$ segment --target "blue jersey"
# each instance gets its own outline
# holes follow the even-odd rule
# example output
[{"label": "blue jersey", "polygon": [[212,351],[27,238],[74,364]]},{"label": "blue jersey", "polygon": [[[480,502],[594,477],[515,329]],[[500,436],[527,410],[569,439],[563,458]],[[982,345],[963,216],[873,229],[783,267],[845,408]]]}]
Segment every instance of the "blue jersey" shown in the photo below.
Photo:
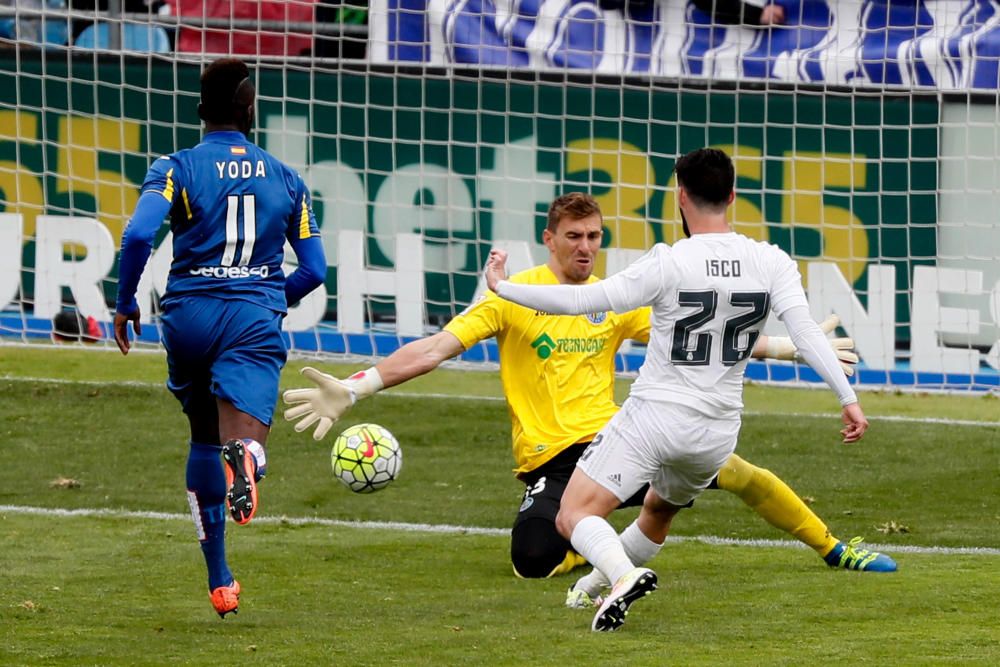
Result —
[{"label": "blue jersey", "polygon": [[[281,312],[286,312],[285,278],[281,267],[286,239],[291,242],[297,253],[302,241],[319,235],[306,185],[295,171],[235,131],[218,131],[207,134],[199,145],[158,158],[149,169],[142,187],[142,196],[159,195],[169,204],[170,223],[173,234],[173,260],[163,301],[185,295],[197,294],[245,300]],[[318,245],[318,239],[307,245]]]}]

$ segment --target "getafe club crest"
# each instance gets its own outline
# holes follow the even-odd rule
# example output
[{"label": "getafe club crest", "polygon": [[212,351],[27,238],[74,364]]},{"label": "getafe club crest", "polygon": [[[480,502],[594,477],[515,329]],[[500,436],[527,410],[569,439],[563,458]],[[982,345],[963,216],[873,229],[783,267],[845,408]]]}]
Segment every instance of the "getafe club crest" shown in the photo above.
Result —
[{"label": "getafe club crest", "polygon": [[586,315],[587,319],[594,325],[599,325],[605,321],[607,317],[607,312],[598,312],[596,313],[590,313]]}]

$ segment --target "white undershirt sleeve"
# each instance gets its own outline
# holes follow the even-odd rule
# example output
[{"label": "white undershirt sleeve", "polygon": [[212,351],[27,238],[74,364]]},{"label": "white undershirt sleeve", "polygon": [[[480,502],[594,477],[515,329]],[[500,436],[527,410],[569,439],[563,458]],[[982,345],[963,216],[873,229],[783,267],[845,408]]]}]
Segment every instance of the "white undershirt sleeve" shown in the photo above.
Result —
[{"label": "white undershirt sleeve", "polygon": [[500,297],[526,307],[552,314],[563,314],[572,315],[611,310],[610,298],[602,281],[585,285],[530,285],[510,282],[505,280],[498,283],[496,292]]},{"label": "white undershirt sleeve", "polygon": [[654,248],[620,272],[603,281],[581,285],[529,285],[500,280],[496,290],[498,296],[523,306],[553,314],[584,314],[611,310],[618,313],[624,313],[653,302],[665,286],[664,274],[670,271],[665,267],[669,260],[669,247],[658,243]]},{"label": "white undershirt sleeve", "polygon": [[842,370],[836,355],[833,351],[825,335],[811,316],[807,306],[798,305],[787,309],[779,317],[789,331],[793,342],[802,357],[836,393],[842,406],[858,402],[856,395]]}]

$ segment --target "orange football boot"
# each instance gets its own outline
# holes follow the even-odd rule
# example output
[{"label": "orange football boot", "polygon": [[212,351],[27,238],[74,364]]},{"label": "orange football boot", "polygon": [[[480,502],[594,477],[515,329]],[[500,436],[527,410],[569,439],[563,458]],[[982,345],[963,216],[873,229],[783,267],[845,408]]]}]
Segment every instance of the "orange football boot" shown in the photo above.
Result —
[{"label": "orange football boot", "polygon": [[225,618],[226,614],[231,613],[238,613],[238,607],[241,588],[238,581],[234,580],[231,585],[218,587],[211,591],[210,598],[213,606],[221,618]]},{"label": "orange football boot", "polygon": [[241,525],[248,523],[255,515],[257,508],[258,495],[255,477],[255,461],[252,453],[247,449],[243,440],[235,439],[225,443],[222,450],[222,454],[226,465],[225,470],[228,491],[226,499],[227,505],[234,520]]}]

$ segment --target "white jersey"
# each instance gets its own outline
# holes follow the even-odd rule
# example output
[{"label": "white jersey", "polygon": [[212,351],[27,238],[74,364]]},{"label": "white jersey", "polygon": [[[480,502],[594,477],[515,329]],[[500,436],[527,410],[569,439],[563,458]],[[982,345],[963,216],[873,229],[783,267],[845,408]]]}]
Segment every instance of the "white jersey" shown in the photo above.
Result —
[{"label": "white jersey", "polygon": [[652,326],[646,358],[629,393],[646,401],[680,403],[709,416],[724,418],[738,416],[743,406],[742,391],[745,368],[770,309],[781,319],[791,309],[799,309],[793,321],[786,321],[791,333],[817,353],[826,369],[814,367],[838,391],[842,405],[856,400],[828,345],[813,338],[822,334],[808,315],[808,306],[796,263],[776,246],[731,233],[698,234],[671,247],[660,243],[624,270],[603,281],[582,286],[535,287],[501,282],[498,287],[499,296],[551,313],[599,312],[609,310],[624,312],[646,304],[652,306]]},{"label": "white jersey", "polygon": [[776,246],[754,241],[736,233],[700,234],[676,243],[673,248],[659,244],[621,275],[624,291],[644,293],[653,302],[652,328],[646,358],[630,393],[645,400],[680,403],[714,416],[728,416],[743,409],[742,392],[745,367],[770,310],[778,316],[792,306],[808,306],[796,264]]}]

